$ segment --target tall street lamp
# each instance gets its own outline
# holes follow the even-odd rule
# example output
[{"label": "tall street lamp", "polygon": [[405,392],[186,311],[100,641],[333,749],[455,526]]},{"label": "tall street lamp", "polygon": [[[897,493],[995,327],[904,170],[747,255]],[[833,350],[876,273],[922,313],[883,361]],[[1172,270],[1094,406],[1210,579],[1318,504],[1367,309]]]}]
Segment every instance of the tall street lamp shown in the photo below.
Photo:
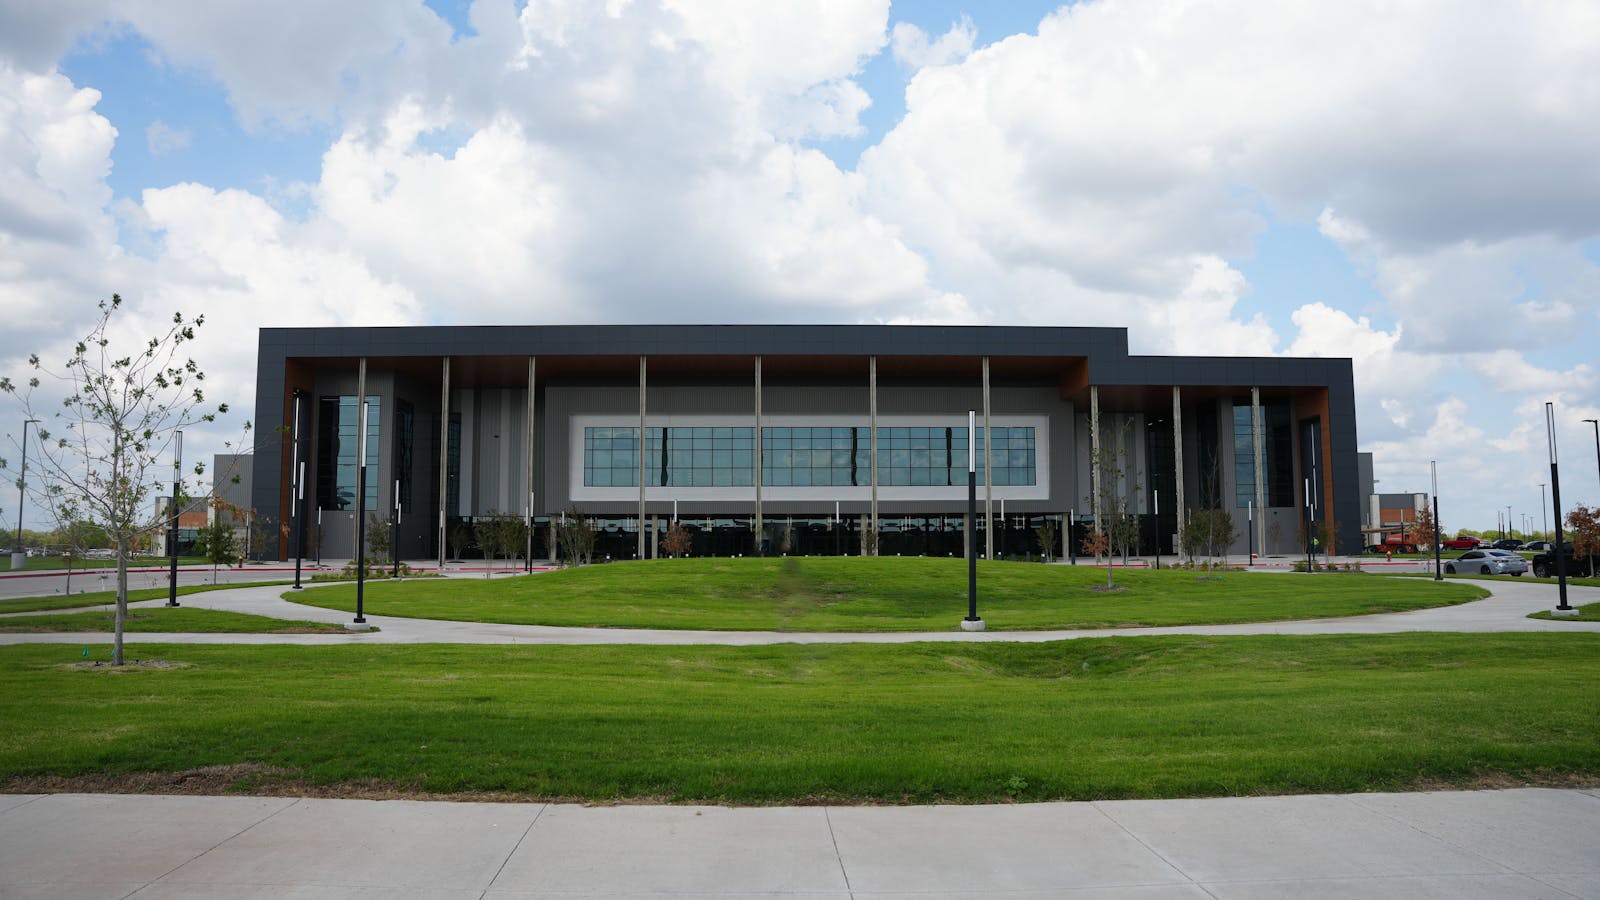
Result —
[{"label": "tall street lamp", "polygon": [[960,623],[964,631],[983,631],[986,625],[977,614],[977,550],[975,541],[976,499],[976,437],[975,410],[969,410],[968,454],[969,458],[968,477],[968,511],[966,525],[966,538],[968,562],[968,581],[969,609],[968,616]]},{"label": "tall street lamp", "polygon": [[1541,493],[1540,509],[1541,511],[1541,537],[1549,532],[1548,526],[1547,509],[1545,505],[1545,483],[1540,483]]},{"label": "tall street lamp", "polygon": [[304,554],[305,528],[304,496],[305,492],[305,461],[301,459],[300,427],[301,423],[301,399],[305,392],[297,388],[293,393],[293,418],[291,442],[292,446],[292,466],[291,515],[296,525],[295,546],[295,564],[293,589],[301,591],[302,559]]},{"label": "tall street lamp", "polygon": [[1583,419],[1582,421],[1589,423],[1594,427],[1597,459],[1597,470],[1600,470],[1600,420],[1594,419]]},{"label": "tall street lamp", "polygon": [[177,600],[178,556],[178,541],[180,509],[182,430],[175,431],[173,485],[169,539],[170,568],[169,573],[169,596],[166,607],[176,607],[180,605]]},{"label": "tall street lamp", "polygon": [[1546,402],[1545,407],[1547,423],[1547,443],[1551,472],[1551,487],[1552,505],[1555,521],[1555,557],[1558,581],[1558,604],[1553,613],[1559,616],[1569,616],[1576,615],[1578,611],[1567,603],[1567,575],[1562,530],[1562,516],[1559,497],[1559,478],[1553,407],[1553,402]]},{"label": "tall street lamp", "polygon": [[357,512],[356,559],[357,573],[356,614],[352,624],[354,630],[367,630],[367,621],[364,614],[365,550],[366,531],[365,526],[365,499],[367,472],[368,410],[367,397],[363,395],[358,402],[357,479],[356,491],[357,499]]},{"label": "tall street lamp", "polygon": [[28,426],[32,424],[39,424],[42,420],[26,418],[22,435],[21,466],[19,477],[19,500],[17,538],[11,554],[11,571],[21,571],[26,566],[26,552],[23,547],[22,533],[23,521],[23,509],[25,497],[26,453]]},{"label": "tall street lamp", "polygon": [[1436,460],[1430,462],[1430,467],[1433,514],[1433,538],[1436,566],[1435,581],[1442,581],[1442,562],[1441,533],[1438,504],[1437,481],[1437,469]]},{"label": "tall street lamp", "polygon": [[[1507,504],[1506,508],[1505,525],[1507,530],[1511,527],[1512,517],[1511,510],[1511,506]],[[1511,536],[1506,534],[1503,529],[1502,539]]]}]

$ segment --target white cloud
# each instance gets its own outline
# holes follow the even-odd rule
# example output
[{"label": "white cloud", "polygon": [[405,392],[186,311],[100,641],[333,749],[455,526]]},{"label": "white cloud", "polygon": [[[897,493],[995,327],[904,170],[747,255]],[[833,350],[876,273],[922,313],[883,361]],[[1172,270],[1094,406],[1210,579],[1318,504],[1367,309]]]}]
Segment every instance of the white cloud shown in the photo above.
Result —
[{"label": "white cloud", "polygon": [[189,148],[193,135],[186,129],[176,129],[158,119],[151,122],[146,128],[147,147],[152,156],[157,156],[174,151]]},{"label": "white cloud", "polygon": [[931,66],[942,66],[961,60],[971,53],[977,30],[969,18],[964,17],[937,39],[930,39],[929,35],[916,25],[906,22],[897,23],[891,33],[891,47],[894,60],[915,70]]}]

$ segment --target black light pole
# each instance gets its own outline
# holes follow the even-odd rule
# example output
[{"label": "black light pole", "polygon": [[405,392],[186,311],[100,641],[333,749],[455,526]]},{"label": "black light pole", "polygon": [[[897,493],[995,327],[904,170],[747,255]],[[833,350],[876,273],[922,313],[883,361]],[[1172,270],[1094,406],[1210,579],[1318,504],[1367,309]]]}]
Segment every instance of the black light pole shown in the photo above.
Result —
[{"label": "black light pole", "polygon": [[303,392],[296,388],[293,393],[294,400],[292,434],[292,466],[291,475],[293,482],[291,497],[292,514],[296,524],[295,549],[295,570],[293,590],[302,590],[301,575],[302,560],[304,553],[305,524],[304,519],[304,463],[300,458],[301,447],[300,440],[300,403]]},{"label": "black light pole", "polygon": [[835,514],[833,518],[832,526],[834,549],[834,556],[841,556],[840,522],[840,506],[839,501],[836,501],[835,508]]},{"label": "black light pole", "polygon": [[975,528],[976,512],[976,437],[975,410],[969,410],[969,423],[968,511],[966,525],[969,608],[968,615],[961,624],[962,629],[968,631],[984,631],[985,623],[977,616],[977,554]]},{"label": "black light pole", "polygon": [[1600,469],[1600,420],[1594,419],[1583,419],[1582,421],[1589,423],[1594,426],[1597,460],[1597,469]]},{"label": "black light pole", "polygon": [[1311,480],[1308,476],[1304,481],[1305,485],[1305,530],[1306,570],[1308,574],[1314,572],[1312,524]]},{"label": "black light pole", "polygon": [[357,496],[357,541],[356,552],[357,574],[357,606],[354,624],[361,626],[367,625],[364,613],[365,550],[365,507],[367,420],[367,400],[363,395],[358,405],[358,455],[356,492]]},{"label": "black light pole", "polygon": [[172,497],[169,546],[170,558],[169,591],[166,607],[178,607],[177,594],[178,559],[178,535],[180,506],[182,431],[175,431],[173,492]]},{"label": "black light pole", "polygon": [[1438,460],[1429,460],[1427,468],[1434,481],[1434,581],[1445,581],[1445,554],[1440,547],[1440,530],[1438,530]]},{"label": "black light pole", "polygon": [[1545,505],[1545,483],[1540,483],[1541,493],[1541,500],[1540,505],[1542,525],[1541,534],[1548,534],[1548,511]]},{"label": "black light pole", "polygon": [[1546,402],[1545,406],[1547,423],[1547,442],[1551,471],[1551,489],[1552,503],[1555,521],[1555,554],[1558,582],[1558,604],[1554,612],[1558,615],[1577,615],[1577,610],[1568,605],[1567,594],[1567,573],[1565,561],[1566,555],[1563,547],[1562,518],[1559,496],[1559,487],[1558,464],[1553,409],[1553,402]]},{"label": "black light pole", "polygon": [[399,539],[399,529],[401,521],[400,483],[398,478],[394,480],[394,494],[391,515],[391,532],[392,578],[399,579],[399,555],[398,551]]},{"label": "black light pole", "polygon": [[11,554],[11,570],[16,571],[22,570],[26,564],[26,552],[23,546],[22,532],[23,524],[23,509],[25,497],[26,457],[27,433],[29,424],[39,424],[42,420],[32,419],[25,419],[22,436],[21,467],[19,475],[19,500],[17,538]]},{"label": "black light pole", "polygon": [[1155,562],[1154,569],[1160,570],[1161,547],[1160,534],[1159,505],[1159,491],[1152,488],[1153,504],[1153,511],[1157,533],[1155,543]]},{"label": "black light pole", "polygon": [[1075,526],[1075,510],[1069,510],[1066,532],[1064,540],[1071,565],[1076,565],[1076,550],[1073,540],[1073,533]]},{"label": "black light pole", "polygon": [[1255,553],[1254,531],[1253,520],[1253,499],[1247,501],[1247,563],[1250,567],[1254,565]]}]

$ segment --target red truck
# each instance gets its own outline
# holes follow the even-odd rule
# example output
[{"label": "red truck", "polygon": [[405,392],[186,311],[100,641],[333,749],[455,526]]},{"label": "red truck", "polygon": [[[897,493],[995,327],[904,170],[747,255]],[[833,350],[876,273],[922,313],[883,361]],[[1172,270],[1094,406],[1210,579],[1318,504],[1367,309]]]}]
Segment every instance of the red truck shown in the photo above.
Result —
[{"label": "red truck", "polygon": [[1463,535],[1457,537],[1443,540],[1439,543],[1442,549],[1455,550],[1468,550],[1477,548],[1479,542],[1478,538]]}]

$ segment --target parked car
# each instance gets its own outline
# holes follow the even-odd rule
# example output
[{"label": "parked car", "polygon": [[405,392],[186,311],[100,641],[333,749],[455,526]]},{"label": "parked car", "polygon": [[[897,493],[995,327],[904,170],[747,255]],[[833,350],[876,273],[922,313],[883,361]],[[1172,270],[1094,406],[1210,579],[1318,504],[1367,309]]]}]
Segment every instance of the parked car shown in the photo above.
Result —
[{"label": "parked car", "polygon": [[[1565,559],[1565,570],[1568,577],[1588,577],[1594,575],[1596,560],[1591,556],[1577,556],[1571,543],[1564,542],[1560,547]],[[1532,561],[1532,571],[1536,577],[1553,577],[1558,574],[1554,549],[1535,556]]]},{"label": "parked car", "polygon": [[1444,571],[1449,574],[1510,574],[1518,577],[1529,570],[1528,561],[1514,553],[1504,550],[1483,549],[1469,551],[1445,564]]},{"label": "parked car", "polygon": [[1513,539],[1507,538],[1495,541],[1491,546],[1495,549],[1513,551],[1520,550],[1523,546],[1523,542],[1518,539]]},{"label": "parked car", "polygon": [[1550,550],[1553,545],[1547,541],[1533,541],[1524,545],[1521,549],[1525,551],[1536,552],[1542,552]]},{"label": "parked car", "polygon": [[1444,539],[1439,543],[1442,549],[1459,551],[1462,550],[1472,550],[1477,548],[1479,543],[1477,538],[1463,535],[1455,538]]}]

